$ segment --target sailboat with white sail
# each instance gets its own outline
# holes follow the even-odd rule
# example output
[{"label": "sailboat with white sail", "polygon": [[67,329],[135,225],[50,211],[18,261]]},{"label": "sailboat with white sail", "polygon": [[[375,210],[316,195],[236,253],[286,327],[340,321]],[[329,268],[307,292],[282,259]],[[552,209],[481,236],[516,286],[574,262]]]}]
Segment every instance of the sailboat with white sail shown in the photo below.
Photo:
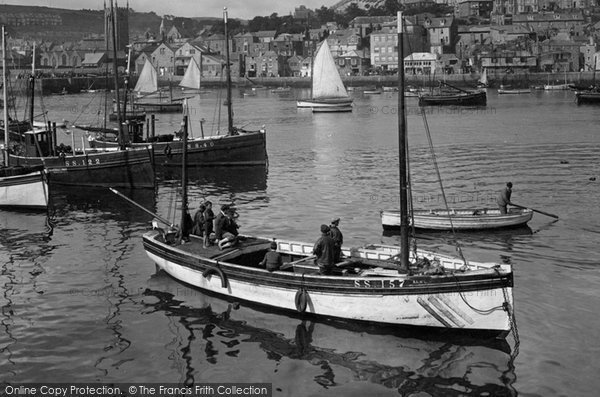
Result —
[{"label": "sailboat with white sail", "polygon": [[311,75],[312,82],[310,99],[301,100],[297,101],[297,108],[311,108],[315,111],[351,111],[353,100],[349,96],[343,83],[326,39],[321,45],[313,61]]},{"label": "sailboat with white sail", "polygon": [[183,99],[173,99],[172,92],[169,86],[169,94],[166,96],[158,86],[158,73],[150,61],[146,58],[144,66],[133,91],[138,95],[133,101],[133,106],[136,111],[158,113],[176,113],[183,111]]}]

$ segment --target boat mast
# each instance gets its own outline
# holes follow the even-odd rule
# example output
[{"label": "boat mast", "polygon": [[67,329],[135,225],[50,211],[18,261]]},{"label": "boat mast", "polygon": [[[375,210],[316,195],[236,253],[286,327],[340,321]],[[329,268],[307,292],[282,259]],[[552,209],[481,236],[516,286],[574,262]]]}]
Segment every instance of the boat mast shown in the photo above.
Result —
[{"label": "boat mast", "polygon": [[118,142],[120,150],[125,148],[123,137],[122,128],[122,121],[120,105],[120,100],[118,80],[118,66],[117,57],[116,26],[115,15],[114,11],[113,0],[110,0],[110,4],[111,10],[110,14],[112,30],[113,52],[113,71],[115,91],[116,103],[117,111],[118,133]]},{"label": "boat mast", "polygon": [[402,12],[397,12],[397,19],[398,41],[398,126],[399,156],[399,174],[400,196],[400,230],[401,234],[400,249],[400,270],[408,271],[409,267],[408,225],[409,223],[408,215],[407,172],[408,174],[407,159],[407,143],[406,122],[405,107],[404,84],[405,75],[404,71],[403,54],[403,38],[404,40],[402,17]]},{"label": "boat mast", "polygon": [[230,135],[233,134],[233,122],[232,101],[231,78],[229,46],[229,41],[227,21],[227,9],[228,8],[224,7],[223,15],[224,21],[224,33],[225,37],[226,57],[227,84],[227,97],[228,119],[228,132]]},{"label": "boat mast", "polygon": [[[180,229],[182,237],[186,226],[186,222],[188,210],[188,202],[187,185],[188,181],[187,174],[187,154],[188,132],[188,116],[186,113],[183,117],[182,126],[183,134],[182,141],[182,205]],[[187,112],[187,103],[184,104],[184,112],[188,113]]]},{"label": "boat mast", "polygon": [[30,112],[30,117],[31,128],[33,129],[34,116],[34,112],[35,80],[35,42],[33,43],[32,56],[32,68],[31,75],[29,83],[30,83],[30,88],[29,86],[30,92],[31,103]]},{"label": "boat mast", "polygon": [[4,132],[4,145],[5,149],[4,154],[4,161],[6,166],[9,166],[9,158],[8,154],[9,142],[9,130],[8,109],[7,86],[6,63],[6,53],[5,32],[5,28],[6,27],[2,26],[2,64],[3,70],[2,74],[4,107],[3,108]]}]

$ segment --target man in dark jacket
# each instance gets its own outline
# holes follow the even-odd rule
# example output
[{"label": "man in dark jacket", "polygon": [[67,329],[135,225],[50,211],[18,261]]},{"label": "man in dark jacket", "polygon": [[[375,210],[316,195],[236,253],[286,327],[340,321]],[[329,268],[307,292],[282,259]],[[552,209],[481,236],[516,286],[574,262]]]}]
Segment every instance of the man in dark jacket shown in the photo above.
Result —
[{"label": "man in dark jacket", "polygon": [[512,191],[512,183],[508,182],[505,187],[500,193],[497,199],[497,203],[501,214],[507,214],[507,206],[512,203],[510,202]]},{"label": "man in dark jacket", "polygon": [[332,220],[330,227],[329,236],[334,240],[335,245],[334,258],[335,263],[340,262],[341,249],[343,242],[343,236],[341,232],[338,227],[341,218],[336,218]]},{"label": "man in dark jacket", "polygon": [[330,228],[326,225],[321,225],[320,229],[321,231],[321,237],[316,242],[313,249],[313,253],[316,257],[316,264],[319,266],[321,274],[330,274],[335,265],[334,255],[335,249],[335,241],[329,236]]}]

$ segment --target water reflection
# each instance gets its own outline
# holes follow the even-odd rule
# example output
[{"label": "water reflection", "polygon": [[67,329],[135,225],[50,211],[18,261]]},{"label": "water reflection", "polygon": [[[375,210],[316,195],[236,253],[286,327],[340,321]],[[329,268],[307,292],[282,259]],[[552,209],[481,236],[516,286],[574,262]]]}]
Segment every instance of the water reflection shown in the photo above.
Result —
[{"label": "water reflection", "polygon": [[[513,385],[515,377],[511,349],[505,340],[472,339],[467,336],[456,336],[366,324],[358,325],[343,321],[319,320],[293,317],[219,298],[181,284],[162,271],[151,277],[145,295],[156,297],[156,303],[146,303],[147,307],[170,318],[171,330],[180,343],[168,343],[166,347],[184,363],[185,383],[193,382],[198,376],[203,361],[221,365],[234,357],[242,363],[254,360],[251,349],[258,346],[257,354],[275,362],[276,367],[292,361],[312,368],[314,387],[327,389],[348,383],[347,372],[351,373],[351,382],[359,381],[377,384],[396,390],[402,395],[419,392],[434,395],[516,395]],[[295,382],[295,375],[282,370],[274,375],[278,384]],[[243,381],[245,375],[238,370],[238,380]],[[196,356],[190,358],[190,352],[196,352]]]}]

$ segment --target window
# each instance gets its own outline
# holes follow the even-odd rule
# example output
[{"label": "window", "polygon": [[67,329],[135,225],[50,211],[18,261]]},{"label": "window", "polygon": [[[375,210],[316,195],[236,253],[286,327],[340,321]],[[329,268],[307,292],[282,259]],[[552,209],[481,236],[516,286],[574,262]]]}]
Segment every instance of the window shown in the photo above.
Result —
[{"label": "window", "polygon": [[345,63],[344,59],[339,59],[338,61],[338,65],[343,67],[344,65],[345,67]]},{"label": "window", "polygon": [[358,60],[356,58],[352,58],[351,61],[351,65],[356,66],[358,64]]},{"label": "window", "polygon": [[507,64],[511,64],[513,62],[513,58],[511,57],[506,57],[505,59],[505,63]]},{"label": "window", "polygon": [[191,54],[195,54],[195,49],[190,49],[189,53]]},{"label": "window", "polygon": [[165,48],[161,48],[159,52],[162,56],[163,55],[165,54]]}]

